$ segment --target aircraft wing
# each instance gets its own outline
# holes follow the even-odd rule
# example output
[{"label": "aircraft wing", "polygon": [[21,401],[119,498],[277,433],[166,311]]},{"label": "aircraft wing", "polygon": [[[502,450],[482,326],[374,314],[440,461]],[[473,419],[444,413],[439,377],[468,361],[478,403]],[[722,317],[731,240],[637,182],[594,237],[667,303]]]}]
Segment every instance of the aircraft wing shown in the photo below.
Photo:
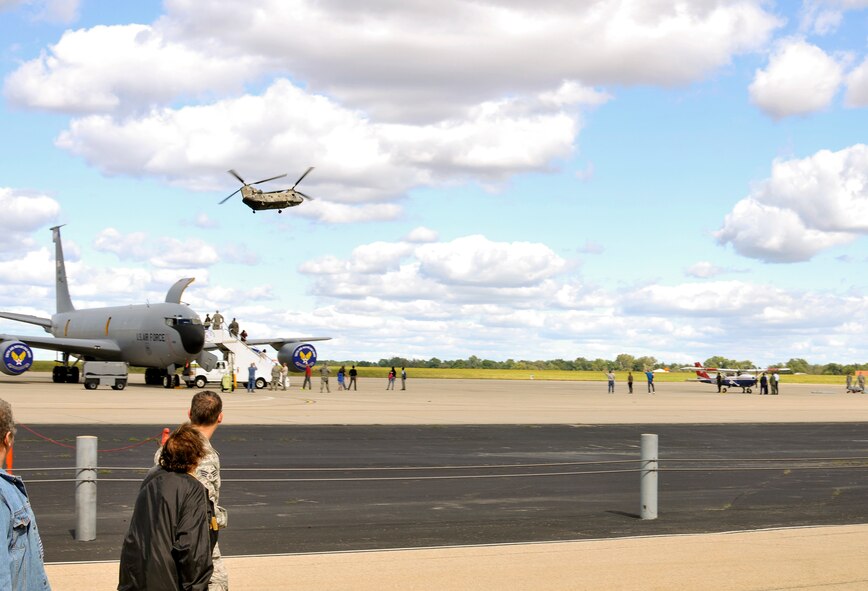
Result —
[{"label": "aircraft wing", "polygon": [[310,337],[306,338],[281,338],[259,339],[247,339],[246,344],[251,346],[256,345],[271,345],[274,349],[279,350],[284,345],[290,343],[302,343],[316,341],[330,340],[333,337]]},{"label": "aircraft wing", "polygon": [[51,350],[78,355],[87,355],[102,358],[119,358],[121,350],[117,343],[113,340],[107,339],[91,339],[23,336],[0,334],[0,340],[9,340],[20,341],[31,347]]}]

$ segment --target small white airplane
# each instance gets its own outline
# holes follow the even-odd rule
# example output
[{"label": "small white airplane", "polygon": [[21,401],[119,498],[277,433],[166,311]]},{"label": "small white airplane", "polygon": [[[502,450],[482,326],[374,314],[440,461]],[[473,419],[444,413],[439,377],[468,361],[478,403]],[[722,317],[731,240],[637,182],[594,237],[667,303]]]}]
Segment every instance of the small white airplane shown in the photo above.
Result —
[{"label": "small white airplane", "polygon": [[678,369],[684,370],[695,371],[698,382],[717,385],[718,375],[721,379],[721,392],[726,393],[728,388],[742,388],[742,393],[752,393],[752,388],[756,387],[760,377],[764,372],[769,374],[789,372],[790,368],[782,367],[775,367],[744,369],[705,367],[699,361],[692,366],[687,366]]}]

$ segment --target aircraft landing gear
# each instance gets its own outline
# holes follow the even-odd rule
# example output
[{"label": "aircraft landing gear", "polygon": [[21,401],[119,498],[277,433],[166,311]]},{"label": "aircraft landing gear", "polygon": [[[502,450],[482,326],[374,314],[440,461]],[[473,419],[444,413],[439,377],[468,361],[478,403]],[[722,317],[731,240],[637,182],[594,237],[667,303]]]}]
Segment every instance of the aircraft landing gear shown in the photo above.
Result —
[{"label": "aircraft landing gear", "polygon": [[166,375],[165,372],[157,368],[146,368],[145,373],[145,381],[146,385],[159,385],[163,384],[163,377]]},{"label": "aircraft landing gear", "polygon": [[80,376],[80,371],[78,367],[76,367],[65,365],[55,366],[52,371],[52,381],[55,383],[78,383]]}]

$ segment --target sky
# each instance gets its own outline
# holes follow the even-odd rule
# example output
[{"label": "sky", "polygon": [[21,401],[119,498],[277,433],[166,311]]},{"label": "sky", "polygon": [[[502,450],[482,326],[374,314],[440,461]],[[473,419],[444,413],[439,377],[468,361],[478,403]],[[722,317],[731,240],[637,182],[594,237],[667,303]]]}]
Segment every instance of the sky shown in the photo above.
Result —
[{"label": "sky", "polygon": [[[162,301],[177,278],[196,277],[182,298],[202,316],[215,311],[237,319],[252,337],[332,336],[317,347],[321,358],[377,361],[382,358],[611,359],[621,353],[687,363],[717,355],[764,365],[801,357],[813,363],[868,362],[868,0],[740,1],[695,0],[497,1],[195,0],[0,0],[0,310],[47,316],[55,312],[51,226],[62,224],[72,300],[78,308]],[[288,188],[310,166],[316,167],[298,187],[314,199],[287,210],[252,213],[237,196],[218,204],[240,186],[227,169],[251,181],[288,173],[262,188]],[[0,319],[0,333],[39,334],[38,328]]]}]

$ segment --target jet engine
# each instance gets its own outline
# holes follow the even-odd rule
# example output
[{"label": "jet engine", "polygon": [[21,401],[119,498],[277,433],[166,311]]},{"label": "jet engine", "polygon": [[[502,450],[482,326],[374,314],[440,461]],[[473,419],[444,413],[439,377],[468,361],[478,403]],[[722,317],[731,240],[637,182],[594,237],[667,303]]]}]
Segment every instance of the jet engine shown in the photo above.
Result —
[{"label": "jet engine", "polygon": [[8,340],[0,343],[0,372],[8,375],[17,376],[27,371],[32,367],[34,360],[33,352],[29,346],[22,342]]},{"label": "jet engine", "polygon": [[286,363],[289,370],[296,373],[304,372],[306,367],[315,365],[317,358],[316,350],[311,344],[303,343],[286,343],[278,350],[278,360],[281,364]]}]

